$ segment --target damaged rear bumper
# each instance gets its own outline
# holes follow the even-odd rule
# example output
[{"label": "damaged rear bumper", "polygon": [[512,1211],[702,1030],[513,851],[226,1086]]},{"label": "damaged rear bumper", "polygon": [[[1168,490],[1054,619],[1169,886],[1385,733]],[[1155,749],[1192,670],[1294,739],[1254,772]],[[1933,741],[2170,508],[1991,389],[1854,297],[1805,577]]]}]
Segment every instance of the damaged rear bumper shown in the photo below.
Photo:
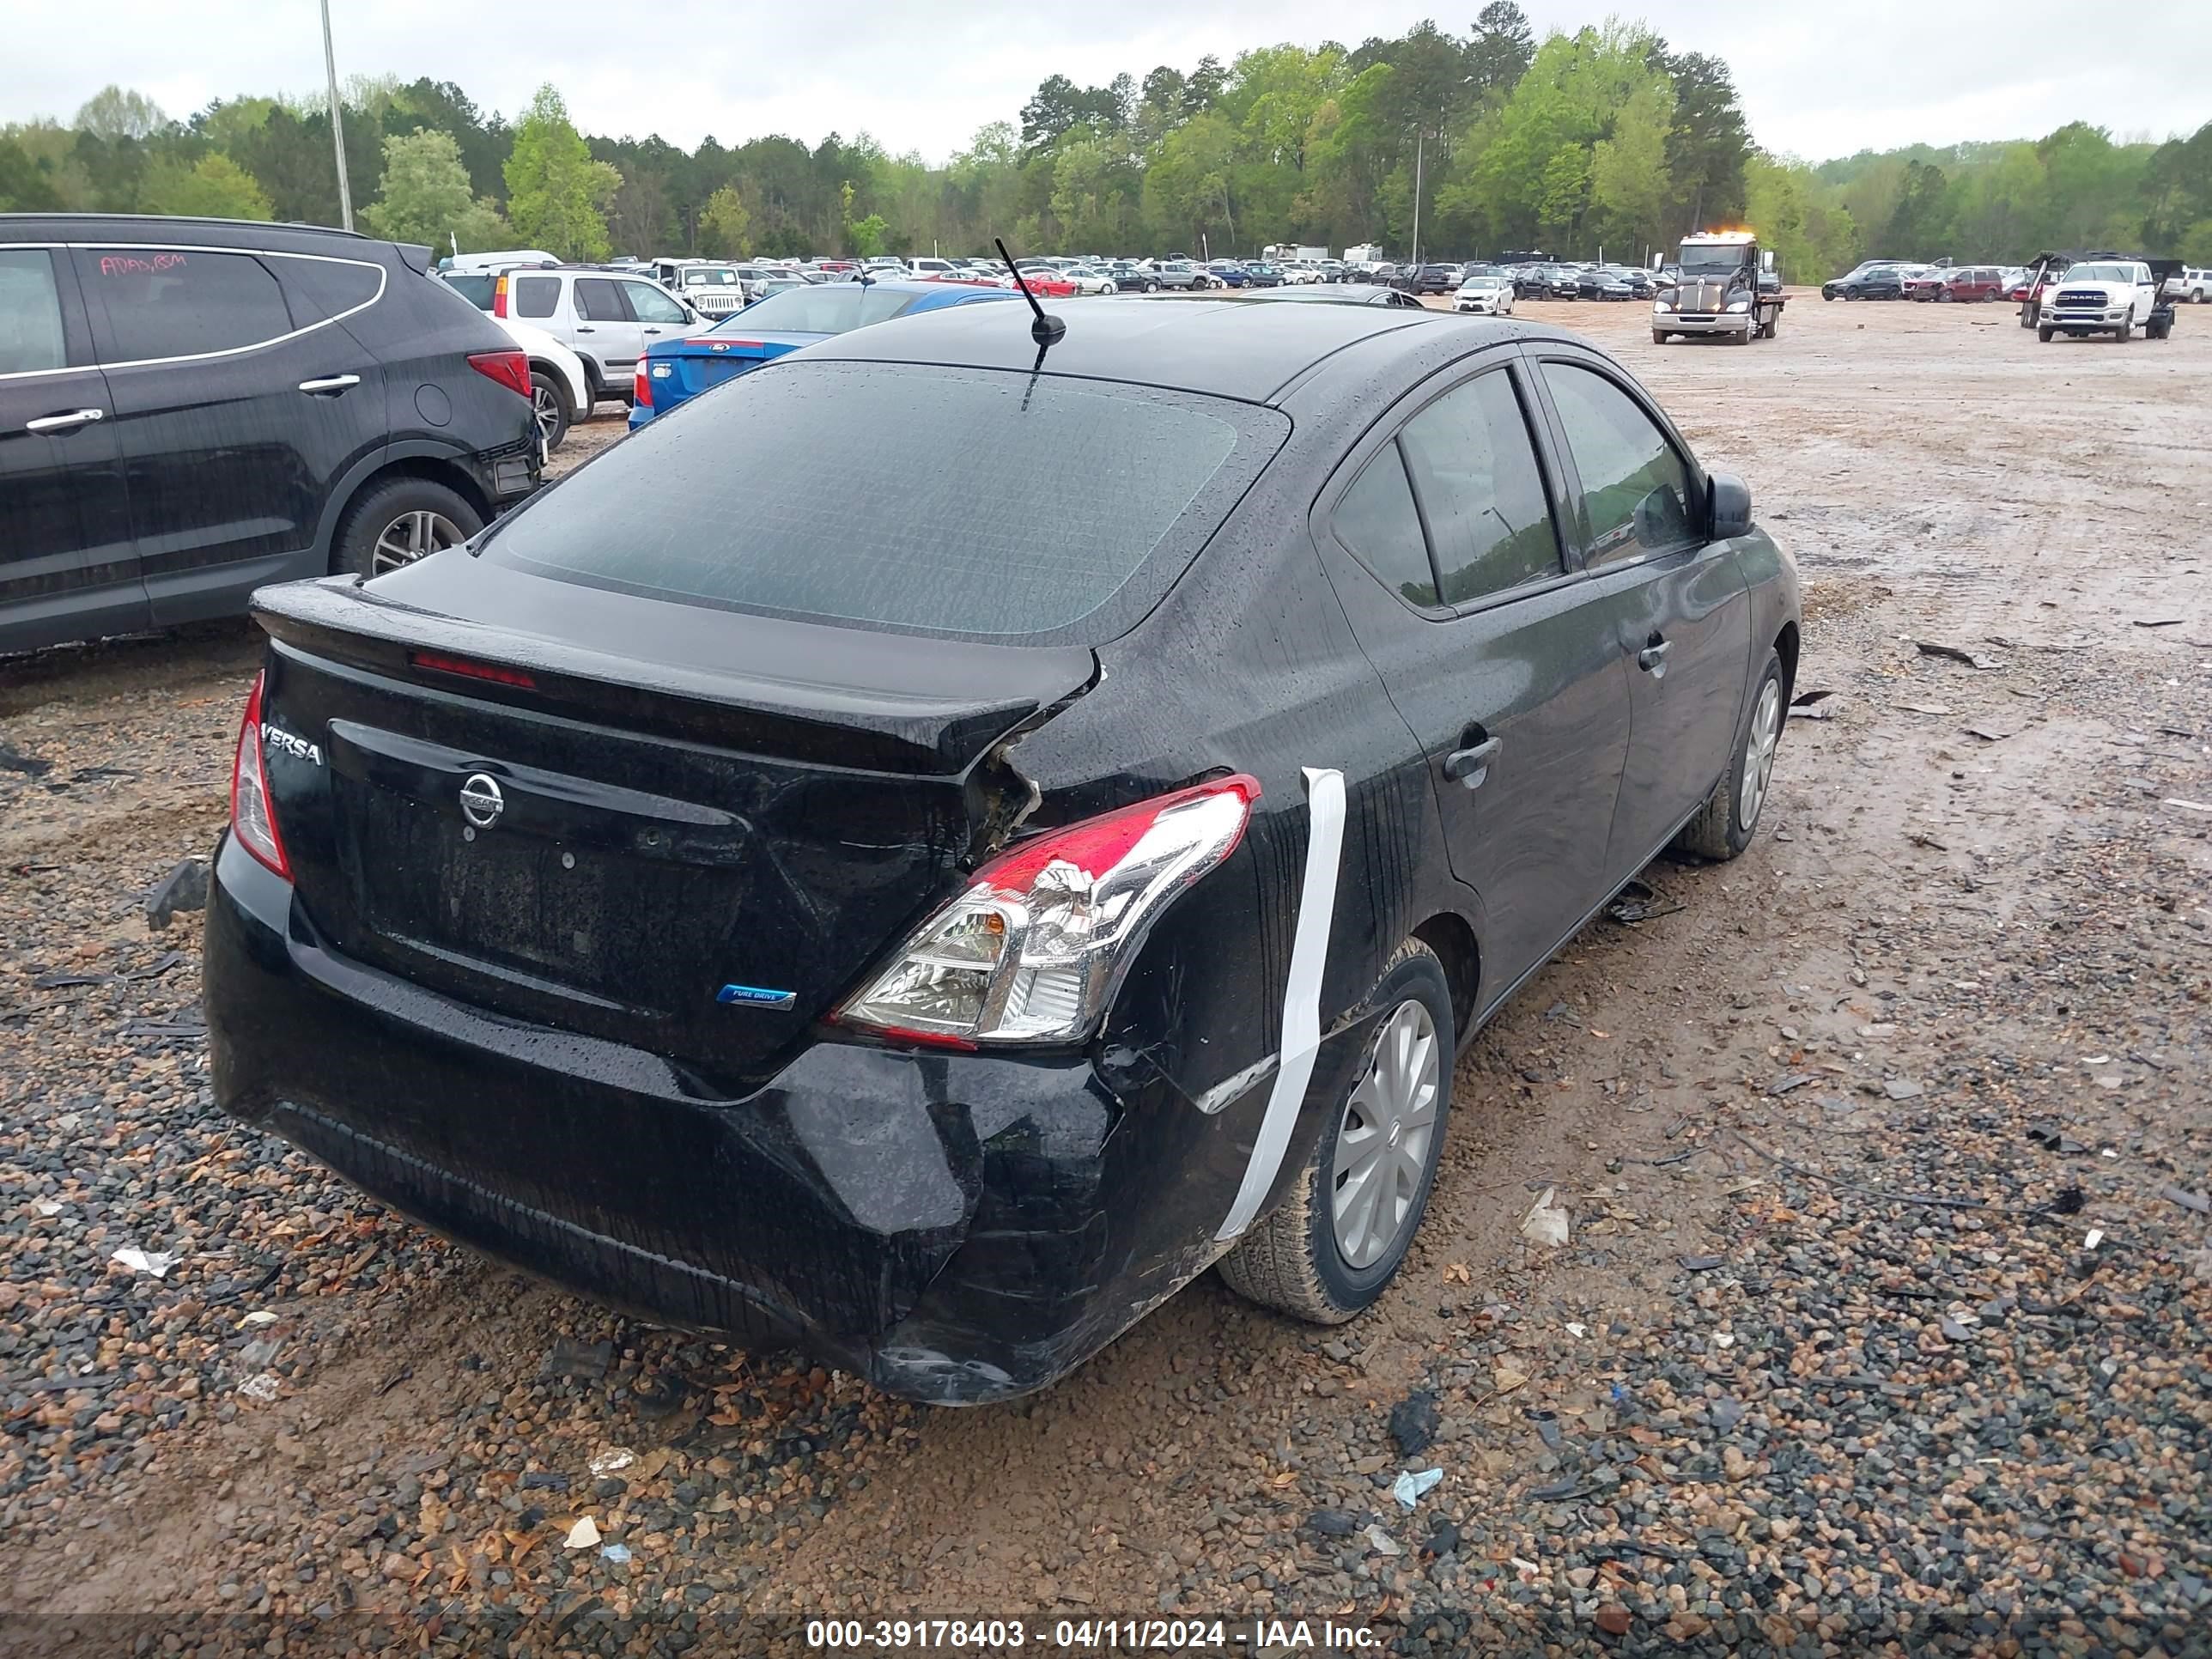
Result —
[{"label": "damaged rear bumper", "polygon": [[[766,1085],[741,1098],[720,1097],[680,1065],[634,1048],[499,1018],[333,952],[293,904],[293,890],[226,837],[218,851],[205,927],[204,987],[216,1098],[226,1109],[297,1145],[375,1197],[467,1246],[657,1321],[759,1344],[789,1340],[897,1395],[939,1403],[981,1403],[1051,1383],[1210,1264],[1236,1169],[1211,1170],[1185,1139],[1215,1121],[1109,1087],[1085,1056],[1024,1059],[816,1043]],[[1171,1121],[1152,1134],[1131,1133],[1131,1114]]]}]

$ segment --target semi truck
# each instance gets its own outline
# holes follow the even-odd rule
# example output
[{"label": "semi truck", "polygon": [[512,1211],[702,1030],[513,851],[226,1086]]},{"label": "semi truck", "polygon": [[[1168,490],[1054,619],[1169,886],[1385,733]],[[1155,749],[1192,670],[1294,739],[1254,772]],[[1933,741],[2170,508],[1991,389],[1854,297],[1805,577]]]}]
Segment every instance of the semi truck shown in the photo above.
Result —
[{"label": "semi truck", "polygon": [[1754,231],[1726,230],[1686,236],[1676,248],[1671,274],[1663,278],[1655,295],[1652,316],[1653,343],[1664,344],[1673,337],[1715,336],[1736,345],[1776,336],[1785,301],[1771,250],[1761,250]]}]

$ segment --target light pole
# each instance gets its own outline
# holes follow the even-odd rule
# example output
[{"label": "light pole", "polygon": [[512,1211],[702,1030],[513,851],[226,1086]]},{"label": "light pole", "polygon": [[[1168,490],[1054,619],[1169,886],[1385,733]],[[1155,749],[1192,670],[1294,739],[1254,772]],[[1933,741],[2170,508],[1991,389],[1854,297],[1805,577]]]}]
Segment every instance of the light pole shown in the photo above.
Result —
[{"label": "light pole", "polygon": [[1414,264],[1418,267],[1419,261],[1419,228],[1422,187],[1422,176],[1425,146],[1425,130],[1417,131],[1417,151],[1413,210],[1412,256]]},{"label": "light pole", "polygon": [[349,233],[354,228],[344,142],[342,125],[341,104],[331,25],[329,0],[320,0],[320,7],[329,100],[329,109],[335,149],[342,226]]}]

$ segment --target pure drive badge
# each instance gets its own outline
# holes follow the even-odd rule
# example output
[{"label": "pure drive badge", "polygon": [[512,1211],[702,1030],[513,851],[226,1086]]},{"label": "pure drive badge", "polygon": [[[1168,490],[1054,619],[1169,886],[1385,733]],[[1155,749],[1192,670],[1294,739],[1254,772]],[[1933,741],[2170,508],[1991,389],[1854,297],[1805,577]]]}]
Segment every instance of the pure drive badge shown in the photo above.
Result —
[{"label": "pure drive badge", "polygon": [[470,824],[479,830],[492,828],[505,810],[503,795],[496,781],[488,775],[478,773],[471,775],[463,784],[459,798],[463,814]]}]

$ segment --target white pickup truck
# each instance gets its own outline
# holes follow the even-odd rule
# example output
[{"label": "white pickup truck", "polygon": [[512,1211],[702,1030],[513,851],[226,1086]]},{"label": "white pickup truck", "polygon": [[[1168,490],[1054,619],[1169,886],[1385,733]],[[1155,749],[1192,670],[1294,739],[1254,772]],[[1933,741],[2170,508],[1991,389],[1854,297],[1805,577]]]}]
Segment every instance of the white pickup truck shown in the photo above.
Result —
[{"label": "white pickup truck", "polygon": [[2039,341],[2048,343],[2058,335],[2081,336],[2105,333],[2125,343],[2140,327],[2150,339],[2164,339],[2170,334],[2173,320],[2172,303],[2160,295],[2163,281],[2174,267],[2172,262],[2107,258],[2079,262],[2069,267],[2060,279],[2045,289],[2035,321]]}]

